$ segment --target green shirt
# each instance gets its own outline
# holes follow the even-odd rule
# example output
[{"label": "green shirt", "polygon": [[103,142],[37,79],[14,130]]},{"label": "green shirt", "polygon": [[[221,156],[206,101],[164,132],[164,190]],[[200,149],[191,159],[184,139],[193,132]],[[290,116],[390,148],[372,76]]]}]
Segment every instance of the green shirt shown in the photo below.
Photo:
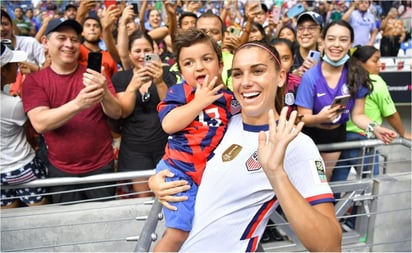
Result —
[{"label": "green shirt", "polygon": [[[370,120],[377,122],[378,124],[382,124],[383,118],[388,117],[392,115],[397,111],[388,89],[385,81],[378,75],[370,74],[370,79],[372,80],[373,90],[366,98],[364,112]],[[347,132],[352,132],[365,134],[365,130],[358,127],[354,124],[352,120],[348,120],[346,127]]]},{"label": "green shirt", "polygon": [[224,84],[229,90],[233,91],[232,78],[231,73],[233,57],[233,54],[232,54],[228,52],[222,52],[222,58],[224,66],[223,68],[222,77]]}]

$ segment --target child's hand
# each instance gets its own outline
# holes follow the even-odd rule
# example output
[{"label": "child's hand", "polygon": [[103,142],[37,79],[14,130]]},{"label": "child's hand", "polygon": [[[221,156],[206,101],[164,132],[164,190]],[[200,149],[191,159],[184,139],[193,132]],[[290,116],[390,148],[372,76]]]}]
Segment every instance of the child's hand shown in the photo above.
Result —
[{"label": "child's hand", "polygon": [[223,88],[223,84],[216,85],[218,78],[217,76],[213,77],[211,81],[209,83],[209,75],[206,75],[206,76],[203,83],[202,84],[198,83],[196,88],[195,97],[193,101],[197,101],[195,103],[204,108],[211,104],[218,99],[224,95],[222,93],[218,94],[218,91]]}]

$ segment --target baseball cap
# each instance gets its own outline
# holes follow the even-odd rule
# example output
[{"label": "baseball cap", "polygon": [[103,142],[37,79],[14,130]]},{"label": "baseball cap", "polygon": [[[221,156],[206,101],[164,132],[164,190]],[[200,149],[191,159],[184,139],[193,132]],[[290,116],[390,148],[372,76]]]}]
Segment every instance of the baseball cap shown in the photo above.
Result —
[{"label": "baseball cap", "polygon": [[45,35],[47,35],[52,32],[63,26],[69,26],[76,30],[77,34],[81,34],[82,30],[82,26],[76,21],[71,19],[63,20],[59,18],[58,19],[54,19],[50,20],[46,28]]},{"label": "baseball cap", "polygon": [[67,6],[66,4],[65,11],[66,11],[71,8],[74,8],[76,11],[78,9],[76,5],[72,4],[68,4]]},{"label": "baseball cap", "polygon": [[301,20],[308,19],[313,20],[314,22],[322,27],[323,27],[323,19],[321,15],[315,12],[311,11],[306,11],[308,12],[304,12],[298,16],[297,20],[297,24],[298,24],[303,21]]},{"label": "baseball cap", "polygon": [[27,58],[27,53],[23,51],[12,50],[10,49],[2,43],[1,46],[1,55],[0,57],[1,67],[9,63],[20,62],[25,61]]}]

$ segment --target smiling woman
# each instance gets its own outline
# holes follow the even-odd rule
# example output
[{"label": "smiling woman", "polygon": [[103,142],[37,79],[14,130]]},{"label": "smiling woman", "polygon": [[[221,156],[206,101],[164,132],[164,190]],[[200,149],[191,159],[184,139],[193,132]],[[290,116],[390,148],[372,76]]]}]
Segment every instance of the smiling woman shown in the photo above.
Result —
[{"label": "smiling woman", "polygon": [[[322,35],[323,39],[324,55],[321,62],[306,72],[303,76],[297,94],[296,103],[299,113],[303,115],[303,120],[305,124],[303,132],[307,134],[313,139],[316,144],[323,144],[339,142],[344,142],[346,139],[346,123],[350,117],[357,126],[363,129],[367,129],[372,122],[364,113],[365,96],[370,92],[371,84],[367,71],[356,60],[349,57],[348,52],[353,42],[354,34],[352,27],[345,21],[337,21],[329,24],[325,29]],[[327,178],[330,179],[331,173],[340,154],[340,150],[339,151],[323,152],[321,154],[326,164]],[[386,143],[391,142],[396,135],[394,131],[378,126],[373,129],[377,137]],[[336,97],[349,94],[352,97],[345,107],[343,105],[332,107],[332,102]]]},{"label": "smiling woman", "polygon": [[[294,125],[296,111],[291,114],[290,122],[286,121],[287,107],[281,110],[283,95],[282,87],[287,74],[281,69],[278,52],[272,47],[262,42],[248,42],[239,48],[235,53],[233,61],[233,88],[234,94],[242,108],[241,114],[234,115],[230,121],[223,138],[213,152],[213,156],[207,161],[196,198],[193,226],[189,236],[180,251],[224,251],[247,252],[256,250],[270,215],[279,204],[291,223],[298,237],[308,250],[317,251],[340,251],[341,231],[334,212],[332,193],[326,181],[322,181],[318,173],[322,172],[324,167],[318,151],[312,140],[300,132],[302,124]],[[165,170],[150,178],[150,186],[162,203],[173,210],[174,202],[187,200],[187,196],[181,196],[180,192],[185,191],[192,187],[186,180],[164,182],[165,178],[174,175],[169,171]],[[302,216],[302,211],[309,215]],[[177,196],[169,196],[177,192]]]},{"label": "smiling woman", "polygon": [[[120,146],[118,162],[118,171],[123,171],[148,170],[153,169],[164,154],[164,149],[167,139],[166,133],[162,130],[156,108],[157,104],[165,97],[168,86],[163,79],[163,67],[162,69],[160,58],[152,55],[153,61],[149,61],[145,63],[144,58],[149,54],[153,54],[154,48],[154,40],[146,33],[137,31],[131,34],[128,44],[128,51],[133,67],[127,70],[118,72],[114,74],[112,79],[122,107],[122,138]],[[146,183],[135,180],[133,187],[138,197],[146,197],[151,195],[148,191],[148,187]]]}]

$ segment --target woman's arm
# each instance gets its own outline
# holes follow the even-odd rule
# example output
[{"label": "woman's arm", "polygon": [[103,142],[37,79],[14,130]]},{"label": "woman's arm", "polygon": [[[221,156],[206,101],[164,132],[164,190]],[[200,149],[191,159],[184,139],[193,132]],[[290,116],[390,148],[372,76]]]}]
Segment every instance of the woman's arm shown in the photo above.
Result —
[{"label": "woman's arm", "polygon": [[376,137],[381,140],[386,144],[390,143],[397,135],[394,131],[381,126],[373,124],[372,120],[371,120],[364,114],[365,98],[357,98],[359,99],[355,99],[355,102],[354,107],[351,112],[351,118],[355,125],[357,125],[359,128],[364,129],[368,132],[369,127],[374,129],[370,129]]},{"label": "woman's arm", "polygon": [[108,51],[112,57],[116,62],[120,62],[120,58],[115,42],[112,32],[115,22],[118,18],[120,14],[120,10],[116,5],[112,5],[108,7],[110,8],[104,10],[103,17],[101,21],[102,25],[102,36]]},{"label": "woman's arm", "polygon": [[139,20],[140,22],[139,21],[141,31],[146,31],[145,24],[145,15],[147,7],[147,0],[145,0],[141,1],[141,3],[139,13]]},{"label": "woman's arm", "polygon": [[122,65],[124,70],[130,69],[133,65],[130,59],[129,55],[128,44],[128,40],[127,23],[129,19],[134,18],[133,6],[129,5],[124,8],[124,9],[118,23],[118,24],[117,46],[120,59]]},{"label": "woman's arm", "polygon": [[169,204],[169,202],[179,202],[187,200],[189,196],[174,196],[175,194],[189,190],[190,186],[186,180],[178,180],[169,182],[165,182],[165,177],[172,177],[175,175],[167,169],[161,171],[154,175],[150,177],[148,183],[150,188],[154,193],[162,205],[171,210],[177,210],[177,207]]},{"label": "woman's arm", "polygon": [[296,119],[297,114],[296,110],[291,113],[289,121],[286,121],[287,110],[286,106],[282,111],[277,124],[273,111],[269,111],[269,137],[262,131],[259,136],[258,159],[275,192],[283,211],[297,236],[306,248],[310,251],[340,251],[342,234],[340,226],[336,218],[333,203],[324,203],[312,206],[307,201],[297,190],[293,185],[283,167],[287,146],[299,133],[304,125],[301,121],[296,127],[293,123]]},{"label": "woman's arm", "polygon": [[340,107],[337,106],[332,108],[330,106],[326,106],[317,114],[313,114],[312,109],[307,108],[299,106],[297,107],[299,115],[303,115],[302,121],[304,122],[306,126],[310,126],[315,127],[320,125],[323,123],[330,123],[334,121],[339,115],[339,111]]},{"label": "woman's arm", "polygon": [[140,87],[146,83],[147,83],[146,75],[144,69],[140,69],[135,72],[134,72],[132,77],[124,92],[118,92],[117,94],[122,110],[122,116],[120,117],[124,118],[128,117],[134,110],[135,109],[137,93],[139,92]]}]

